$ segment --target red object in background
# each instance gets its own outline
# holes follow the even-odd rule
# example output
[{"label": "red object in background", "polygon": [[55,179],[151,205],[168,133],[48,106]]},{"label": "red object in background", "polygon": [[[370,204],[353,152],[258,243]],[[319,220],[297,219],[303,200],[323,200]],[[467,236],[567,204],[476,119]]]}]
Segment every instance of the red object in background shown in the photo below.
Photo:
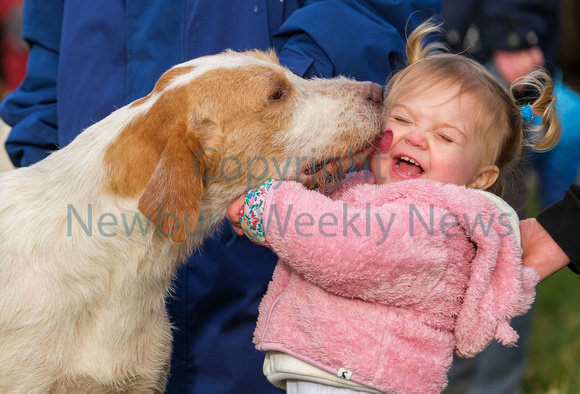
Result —
[{"label": "red object in background", "polygon": [[0,77],[4,84],[3,89],[9,91],[15,89],[24,78],[26,71],[26,64],[28,56],[28,46],[21,36],[22,10],[23,0],[0,0],[0,23],[2,31],[0,43],[1,57],[1,73]]}]

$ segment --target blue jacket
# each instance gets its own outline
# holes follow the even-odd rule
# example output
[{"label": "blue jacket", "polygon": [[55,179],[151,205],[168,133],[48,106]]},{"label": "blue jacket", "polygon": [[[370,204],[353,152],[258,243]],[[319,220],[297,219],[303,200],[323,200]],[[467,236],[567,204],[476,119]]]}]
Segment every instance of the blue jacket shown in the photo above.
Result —
[{"label": "blue jacket", "polygon": [[[149,93],[158,77],[171,66],[191,58],[219,52],[225,49],[276,48],[283,63],[302,76],[333,76],[341,74],[361,80],[370,80],[383,84],[403,55],[405,33],[439,9],[439,0],[376,0],[372,1],[302,0],[177,0],[165,1],[143,0],[26,0],[24,10],[23,35],[31,45],[27,75],[21,86],[4,100],[0,107],[0,115],[13,128],[5,147],[16,166],[26,166],[41,160],[52,151],[68,144],[80,131],[122,106]],[[181,268],[175,283],[175,297],[168,302],[169,313],[176,327],[168,393],[267,393],[280,391],[268,383],[262,373],[263,354],[254,349],[251,339],[256,320],[258,305],[271,277],[276,257],[265,248],[255,246],[245,239],[235,239],[227,227],[205,242],[202,252],[191,257],[189,264]]]}]

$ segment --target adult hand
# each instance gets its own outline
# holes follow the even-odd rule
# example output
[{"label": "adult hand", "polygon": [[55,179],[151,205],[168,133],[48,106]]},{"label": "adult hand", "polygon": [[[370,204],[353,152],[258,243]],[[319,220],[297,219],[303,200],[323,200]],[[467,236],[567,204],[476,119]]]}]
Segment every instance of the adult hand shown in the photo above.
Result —
[{"label": "adult hand", "polygon": [[570,261],[567,255],[551,237],[547,231],[540,225],[535,218],[524,220],[520,222],[520,229],[522,238],[523,258],[523,265],[535,269],[543,280],[568,265]]}]

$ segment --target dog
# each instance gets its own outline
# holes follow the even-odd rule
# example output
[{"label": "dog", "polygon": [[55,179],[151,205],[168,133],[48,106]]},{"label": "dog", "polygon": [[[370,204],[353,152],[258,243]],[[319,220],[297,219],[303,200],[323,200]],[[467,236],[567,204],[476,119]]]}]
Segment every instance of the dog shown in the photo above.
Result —
[{"label": "dog", "polygon": [[366,158],[371,153],[383,126],[382,87],[375,83],[354,81],[343,77],[305,80],[280,65],[274,52],[227,52],[195,59],[171,68],[163,75],[149,95],[119,109],[80,133],[69,145],[36,164],[0,175],[0,393],[163,393],[168,375],[172,336],[165,304],[176,268],[222,220],[229,204],[244,192],[270,178],[297,180],[312,187],[347,170],[340,160]]}]

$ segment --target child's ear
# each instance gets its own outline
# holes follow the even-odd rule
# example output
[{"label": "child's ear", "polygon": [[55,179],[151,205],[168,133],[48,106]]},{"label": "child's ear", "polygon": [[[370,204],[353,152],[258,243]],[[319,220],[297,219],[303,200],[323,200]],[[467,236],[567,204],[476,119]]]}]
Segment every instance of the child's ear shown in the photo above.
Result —
[{"label": "child's ear", "polygon": [[474,178],[467,186],[474,189],[485,190],[491,186],[497,179],[499,175],[499,168],[494,165],[489,165],[482,168]]}]

